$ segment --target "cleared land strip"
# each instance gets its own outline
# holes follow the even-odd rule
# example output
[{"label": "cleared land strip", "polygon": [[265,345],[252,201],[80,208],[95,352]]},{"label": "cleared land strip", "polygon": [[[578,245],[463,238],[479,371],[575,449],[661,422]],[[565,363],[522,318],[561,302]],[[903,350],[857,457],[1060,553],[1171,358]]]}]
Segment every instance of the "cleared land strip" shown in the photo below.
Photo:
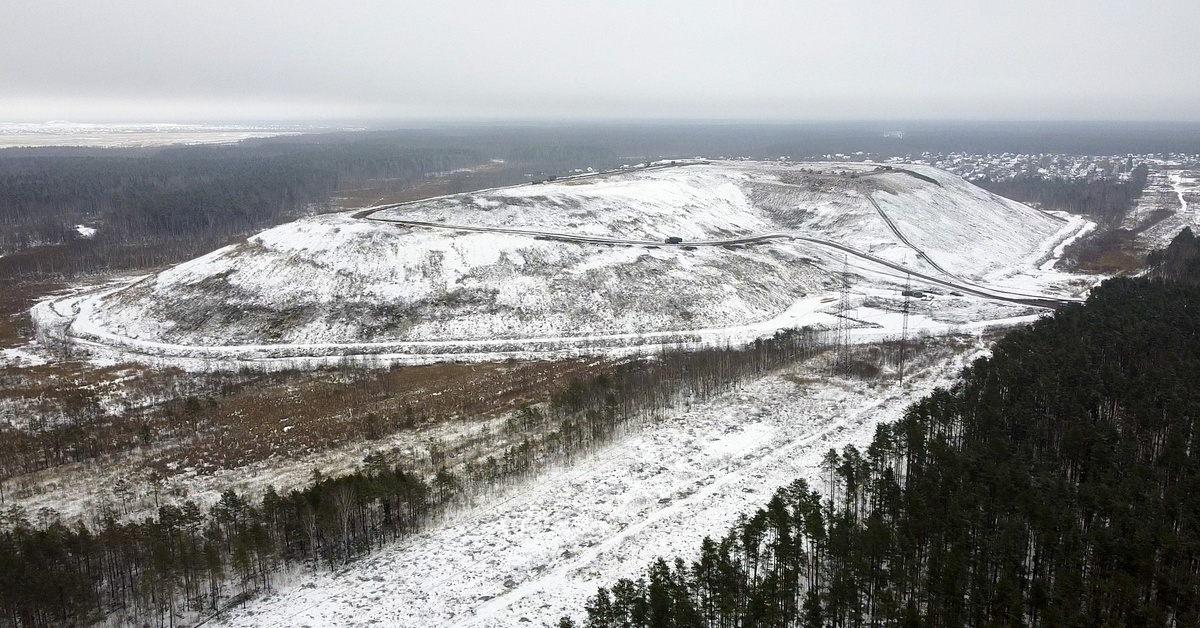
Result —
[{"label": "cleared land strip", "polygon": [[866,447],[878,423],[898,419],[910,400],[949,383],[976,354],[971,350],[935,360],[915,373],[906,392],[820,378],[799,386],[786,376],[772,375],[700,404],[683,407],[576,465],[554,470],[513,488],[511,493],[338,571],[316,573],[232,613],[228,626],[364,625],[479,628],[554,625],[563,613],[576,613],[600,585],[608,586],[619,577],[632,576],[656,556],[695,553],[702,536],[722,534],[740,512],[752,511],[776,489],[801,476],[818,486],[824,452],[850,444]]}]

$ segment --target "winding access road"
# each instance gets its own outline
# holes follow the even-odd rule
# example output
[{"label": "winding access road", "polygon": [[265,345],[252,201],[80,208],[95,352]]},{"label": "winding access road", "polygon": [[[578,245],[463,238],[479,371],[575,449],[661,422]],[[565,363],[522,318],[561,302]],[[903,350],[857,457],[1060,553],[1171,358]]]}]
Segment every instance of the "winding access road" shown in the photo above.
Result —
[{"label": "winding access road", "polygon": [[907,240],[874,201],[867,196],[899,239],[912,249],[931,266],[950,279],[927,274],[834,241],[792,233],[780,232],[750,235],[724,239],[669,243],[653,240],[619,238],[506,227],[469,225],[375,217],[376,213],[404,205],[398,204],[375,207],[354,214],[355,218],[413,228],[505,234],[576,243],[615,246],[674,247],[682,248],[721,247],[758,244],[773,241],[799,241],[839,251],[952,290],[984,298],[1017,304],[1053,309],[1069,303],[1082,303],[1082,299],[1064,298],[997,291],[971,283],[943,269]]},{"label": "winding access road", "polygon": [[[299,365],[339,364],[355,360],[419,364],[450,360],[495,361],[516,357],[574,357],[602,349],[616,356],[644,352],[647,347],[683,346],[758,335],[814,312],[826,302],[818,296],[800,300],[770,320],[724,328],[636,332],[582,336],[507,339],[443,340],[284,344],[188,345],[133,338],[93,322],[92,312],[101,296],[127,288],[127,284],[103,287],[40,303],[32,310],[35,321],[47,338],[55,338],[90,348],[207,370],[225,364],[255,364],[267,367],[295,368]],[[999,290],[954,277],[922,272],[835,241],[787,232],[762,233],[722,239],[668,243],[662,241],[589,235],[507,227],[451,224],[375,216],[378,212],[404,205],[392,204],[370,208],[351,214],[352,218],[390,224],[404,228],[504,234],[587,245],[693,249],[703,247],[728,247],[749,246],[775,241],[807,244],[863,261],[876,269],[906,274],[947,290],[984,299],[1050,309],[1081,300],[1077,299]]]},{"label": "winding access road", "polygon": [[893,233],[900,241],[915,252],[917,256],[939,272],[959,282],[964,282],[961,278],[945,269],[938,264],[924,251],[908,240],[889,216],[869,193],[864,193],[863,195]]}]

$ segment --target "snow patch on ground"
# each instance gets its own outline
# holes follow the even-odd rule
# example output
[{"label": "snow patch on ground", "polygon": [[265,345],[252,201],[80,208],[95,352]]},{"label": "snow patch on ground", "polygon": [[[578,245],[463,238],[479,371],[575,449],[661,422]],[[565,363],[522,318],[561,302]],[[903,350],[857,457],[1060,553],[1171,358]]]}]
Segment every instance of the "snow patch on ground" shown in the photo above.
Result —
[{"label": "snow patch on ground", "polygon": [[1097,226],[1095,222],[1087,221],[1079,230],[1069,237],[1061,241],[1054,249],[1052,257],[1038,267],[1040,271],[1051,271],[1060,262],[1065,252],[1066,248],[1095,230]]},{"label": "snow patch on ground", "polygon": [[32,345],[28,347],[17,347],[0,349],[0,367],[27,367],[40,366],[46,364],[48,360],[42,355],[36,352],[36,347]]},{"label": "snow patch on ground", "polygon": [[[1145,190],[1121,227],[1128,229],[1145,228],[1137,237],[1137,243],[1144,252],[1166,247],[1183,228],[1190,227],[1194,233],[1200,233],[1200,171],[1186,169],[1180,164],[1167,161],[1152,162]],[[1151,220],[1160,215],[1162,219],[1146,226],[1144,225]]]}]

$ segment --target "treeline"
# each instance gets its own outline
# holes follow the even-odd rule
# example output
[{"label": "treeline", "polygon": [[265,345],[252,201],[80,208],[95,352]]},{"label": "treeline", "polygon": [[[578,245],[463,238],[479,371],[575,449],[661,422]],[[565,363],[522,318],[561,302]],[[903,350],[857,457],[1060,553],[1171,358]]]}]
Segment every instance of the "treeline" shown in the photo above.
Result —
[{"label": "treeline", "polygon": [[[824,350],[826,333],[807,329],[779,333],[747,347],[665,352],[653,359],[631,361],[549,393],[546,403],[526,407],[510,416],[496,436],[510,445],[490,455],[457,463],[436,445],[423,460],[396,460],[381,452],[366,457],[362,471],[339,478],[314,477],[311,485],[281,493],[269,488],[259,501],[231,492],[206,511],[194,503],[160,506],[156,515],[128,522],[113,510],[67,522],[51,511],[38,512],[34,520],[18,509],[9,509],[0,525],[0,626],[53,626],[86,625],[108,617],[118,623],[168,625],[214,611],[255,592],[271,588],[275,573],[296,567],[333,568],[426,526],[447,508],[526,477],[553,462],[566,462],[607,442],[682,401],[703,400],[741,381],[788,363],[809,358]],[[408,409],[396,424],[412,423],[414,411]]]},{"label": "treeline", "polygon": [[1149,276],[1163,280],[1190,284],[1194,285],[1200,281],[1200,240],[1193,233],[1189,227],[1185,227],[1165,249],[1151,252],[1147,257],[1146,263],[1149,268]]},{"label": "treeline", "polygon": [[824,498],[801,480],[779,491],[765,508],[741,519],[721,540],[704,539],[696,561],[656,561],[642,577],[599,590],[586,609],[588,628],[628,627],[863,626],[1200,626],[1200,287],[1148,279],[1113,279],[1094,291],[1085,306],[1071,306],[999,341],[991,358],[978,360],[952,389],[940,390],[910,407],[901,421],[880,427],[867,450],[829,451],[823,469]]},{"label": "treeline", "polygon": [[7,515],[0,539],[0,602],[4,625],[23,626],[86,625],[114,612],[118,621],[136,624],[174,625],[185,614],[214,608],[218,601],[271,586],[271,574],[279,568],[300,563],[332,567],[379,544],[413,533],[446,503],[452,493],[441,474],[430,483],[398,467],[373,469],[334,479],[315,478],[311,485],[280,496],[272,489],[256,504],[229,491],[206,513],[190,500],[182,506],[162,506],[155,517],[123,524],[110,512],[91,528],[80,521],[70,525],[51,515],[41,515],[37,526],[20,513]]},{"label": "treeline", "polygon": [[1148,174],[1148,166],[1141,164],[1131,170],[1129,180],[1121,181],[1104,179],[1094,181],[1055,179],[1027,176],[998,181],[987,179],[978,180],[973,183],[996,194],[1021,202],[1035,203],[1047,209],[1064,210],[1089,216],[1102,225],[1112,227],[1119,226],[1144,189]]},{"label": "treeline", "polygon": [[[485,160],[477,151],[453,148],[413,148],[386,136],[347,136],[262,139],[229,146],[184,147],[135,151],[76,151],[51,150],[0,153],[0,255],[43,245],[67,246],[0,258],[0,274],[61,274],[146,266],[175,261],[217,247],[233,237],[301,216],[313,205],[324,204],[338,187],[349,180],[384,178],[413,182],[430,173],[456,169]],[[93,237],[83,238],[74,230],[78,223],[98,228]]]}]

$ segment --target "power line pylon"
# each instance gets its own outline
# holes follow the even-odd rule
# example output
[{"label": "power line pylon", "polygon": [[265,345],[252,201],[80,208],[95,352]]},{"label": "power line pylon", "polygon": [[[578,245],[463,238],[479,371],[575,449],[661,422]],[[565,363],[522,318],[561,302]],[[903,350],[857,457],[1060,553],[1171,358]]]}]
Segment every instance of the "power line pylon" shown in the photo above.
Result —
[{"label": "power line pylon", "polygon": [[849,284],[848,259],[844,254],[843,261],[843,267],[840,278],[841,282],[837,318],[837,352],[835,369],[840,373],[847,372],[849,365],[850,339],[850,327],[847,317],[847,312],[849,308]]},{"label": "power line pylon", "polygon": [[903,293],[903,311],[902,336],[900,346],[899,369],[899,384],[903,389],[908,327],[909,322],[911,290],[911,274],[906,273],[906,281]]}]

